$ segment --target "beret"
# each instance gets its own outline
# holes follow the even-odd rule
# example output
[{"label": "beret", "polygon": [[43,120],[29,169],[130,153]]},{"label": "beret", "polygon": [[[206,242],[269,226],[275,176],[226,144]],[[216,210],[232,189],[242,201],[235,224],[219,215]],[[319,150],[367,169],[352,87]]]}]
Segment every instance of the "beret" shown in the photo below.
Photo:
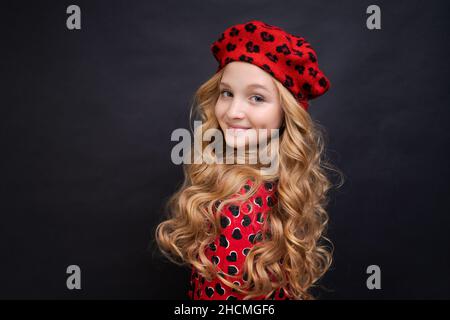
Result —
[{"label": "beret", "polygon": [[230,26],[210,45],[210,49],[219,64],[217,68],[216,73],[232,61],[241,61],[251,63],[263,69],[283,84],[306,111],[309,105],[308,101],[324,94],[330,87],[330,81],[319,68],[317,54],[305,38],[289,33],[278,27],[256,20],[252,20],[245,23]]}]

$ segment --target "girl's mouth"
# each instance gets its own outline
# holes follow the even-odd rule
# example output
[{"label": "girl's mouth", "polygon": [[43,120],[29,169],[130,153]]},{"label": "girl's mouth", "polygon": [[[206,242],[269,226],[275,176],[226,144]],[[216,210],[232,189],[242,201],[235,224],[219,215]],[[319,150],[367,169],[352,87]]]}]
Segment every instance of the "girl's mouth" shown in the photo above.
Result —
[{"label": "girl's mouth", "polygon": [[244,134],[250,128],[240,127],[228,127],[227,130],[228,133],[232,135],[237,136]]}]

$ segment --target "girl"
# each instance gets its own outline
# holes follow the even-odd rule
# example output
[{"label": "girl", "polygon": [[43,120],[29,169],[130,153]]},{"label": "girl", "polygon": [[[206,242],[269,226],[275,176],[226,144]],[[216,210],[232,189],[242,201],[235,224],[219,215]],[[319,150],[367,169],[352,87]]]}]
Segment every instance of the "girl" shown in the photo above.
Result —
[{"label": "girl", "polygon": [[[324,159],[324,141],[318,125],[313,122],[308,113],[308,101],[325,93],[331,84],[319,68],[316,53],[305,39],[258,20],[252,20],[226,29],[210,48],[219,65],[214,75],[197,90],[192,110],[200,115],[202,132],[217,127],[227,148],[237,149],[255,142],[247,131],[268,129],[277,130],[277,135],[268,134],[269,145],[277,144],[276,157],[276,170],[263,171],[264,166],[260,161],[252,164],[220,163],[196,163],[184,165],[185,180],[182,186],[167,202],[168,219],[158,225],[155,234],[158,246],[166,257],[177,264],[188,264],[192,269],[189,297],[193,299],[313,299],[309,289],[328,271],[332,261],[332,249],[322,242],[328,241],[324,234],[327,226],[328,216],[325,207],[328,201],[327,194],[331,184],[326,175],[325,169],[337,170]],[[215,153],[202,142],[201,153],[214,157]],[[244,159],[250,159],[247,152]]]}]

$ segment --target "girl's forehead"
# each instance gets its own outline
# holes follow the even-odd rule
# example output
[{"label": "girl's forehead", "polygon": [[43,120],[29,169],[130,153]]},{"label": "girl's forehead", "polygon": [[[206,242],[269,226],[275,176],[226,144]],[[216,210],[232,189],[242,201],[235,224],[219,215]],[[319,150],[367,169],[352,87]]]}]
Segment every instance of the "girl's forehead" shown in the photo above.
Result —
[{"label": "girl's forehead", "polygon": [[220,84],[224,86],[244,88],[258,88],[265,89],[269,91],[273,91],[276,88],[269,74],[257,66],[246,62],[230,62],[225,68]]}]

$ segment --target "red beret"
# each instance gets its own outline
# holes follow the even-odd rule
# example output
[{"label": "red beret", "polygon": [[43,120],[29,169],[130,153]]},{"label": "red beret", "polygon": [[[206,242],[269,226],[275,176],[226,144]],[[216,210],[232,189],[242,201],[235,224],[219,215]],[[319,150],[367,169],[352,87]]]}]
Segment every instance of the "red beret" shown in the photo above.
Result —
[{"label": "red beret", "polygon": [[226,29],[217,40],[212,43],[210,48],[215,58],[219,63],[216,73],[232,61],[242,61],[251,63],[263,69],[283,84],[303,106],[307,111],[308,107],[308,100],[313,99],[325,93],[330,87],[330,82],[319,68],[317,54],[305,38],[288,33],[282,29],[257,20],[252,20],[242,24],[237,24]]}]

